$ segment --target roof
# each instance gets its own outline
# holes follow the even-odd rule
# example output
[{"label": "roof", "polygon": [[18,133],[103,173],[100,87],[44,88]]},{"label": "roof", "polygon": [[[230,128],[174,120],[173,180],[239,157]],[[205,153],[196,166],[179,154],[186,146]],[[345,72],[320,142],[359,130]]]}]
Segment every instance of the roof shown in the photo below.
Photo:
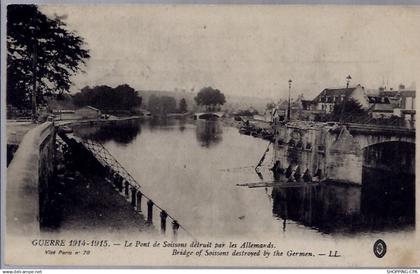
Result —
[{"label": "roof", "polygon": [[390,101],[388,97],[380,96],[368,96],[368,102],[374,104],[390,104]]},{"label": "roof", "polygon": [[416,97],[416,90],[384,90],[379,92],[379,96],[392,97],[396,97],[400,96],[405,97]]},{"label": "roof", "polygon": [[400,95],[404,97],[416,97],[416,91],[414,90],[402,90],[398,92],[400,93]]},{"label": "roof", "polygon": [[379,91],[379,95],[381,96],[394,97],[398,94],[398,91],[394,90],[381,90],[383,91]]},{"label": "roof", "polygon": [[345,88],[337,88],[333,89],[327,88],[322,91],[318,96],[314,98],[313,102],[319,102],[321,97],[324,96],[341,96],[343,95],[347,97],[351,95],[352,93],[358,86],[357,87]]}]

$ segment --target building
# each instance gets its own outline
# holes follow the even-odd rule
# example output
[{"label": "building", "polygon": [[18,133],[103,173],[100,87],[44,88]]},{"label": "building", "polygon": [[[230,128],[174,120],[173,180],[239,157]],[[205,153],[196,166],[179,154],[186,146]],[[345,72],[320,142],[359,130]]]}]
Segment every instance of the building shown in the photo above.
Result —
[{"label": "building", "polygon": [[78,119],[78,117],[76,115],[74,110],[73,110],[56,109],[51,112],[53,113],[56,120],[71,120]]},{"label": "building", "polygon": [[411,127],[415,127],[415,120],[416,120],[415,116],[416,112],[415,107],[416,109],[415,100],[415,90],[400,90],[397,95],[399,99],[399,104],[398,108],[394,108],[394,115],[399,117],[403,117],[407,122],[408,123],[407,125]]},{"label": "building", "polygon": [[388,97],[380,96],[368,96],[369,108],[372,118],[389,118],[393,116],[394,114],[394,109],[395,105],[390,101]]},{"label": "building", "polygon": [[405,89],[405,85],[400,85],[398,90],[392,90],[394,89],[387,90],[384,88],[379,88],[379,97],[385,98],[389,101],[392,106],[392,110],[393,112],[391,116],[395,116],[402,117],[406,120],[413,124],[415,123],[416,103],[415,105],[416,91],[413,89]]},{"label": "building", "polygon": [[98,109],[91,106],[85,106],[76,110],[75,111],[75,116],[76,116],[80,119],[97,119],[101,117],[101,111]]},{"label": "building", "polygon": [[291,118],[294,120],[315,120],[318,115],[319,115],[320,111],[316,110],[315,105],[312,100],[305,100],[303,94],[302,94],[298,96],[298,98],[291,103]]},{"label": "building", "polygon": [[364,88],[360,84],[354,87],[344,88],[338,88],[334,89],[328,88],[324,89],[318,96],[314,98],[313,102],[314,106],[314,110],[322,111],[326,113],[330,113],[334,110],[334,106],[344,101],[345,97],[347,100],[352,99],[359,103],[364,109],[368,109],[369,105],[368,98]]},{"label": "building", "polygon": [[415,90],[400,90],[398,93],[398,95],[400,99],[400,107],[401,109],[410,110],[414,110],[416,109],[415,102],[416,94]]},{"label": "building", "polygon": [[[313,100],[305,100],[303,94],[300,94],[295,100],[291,100],[290,107],[290,116],[291,120],[314,120],[320,115],[325,112],[317,110]],[[288,107],[288,101],[284,100],[278,104],[276,111],[277,116],[279,121],[285,120],[287,115]]]}]

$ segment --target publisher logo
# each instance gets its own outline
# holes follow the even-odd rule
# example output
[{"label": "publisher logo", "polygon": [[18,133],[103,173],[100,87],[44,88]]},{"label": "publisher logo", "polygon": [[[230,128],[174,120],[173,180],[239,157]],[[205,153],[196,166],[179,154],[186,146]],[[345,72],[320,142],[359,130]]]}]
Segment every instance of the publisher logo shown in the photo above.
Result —
[{"label": "publisher logo", "polygon": [[376,257],[381,258],[386,254],[387,249],[385,242],[381,239],[380,239],[375,242],[373,247],[373,251]]}]

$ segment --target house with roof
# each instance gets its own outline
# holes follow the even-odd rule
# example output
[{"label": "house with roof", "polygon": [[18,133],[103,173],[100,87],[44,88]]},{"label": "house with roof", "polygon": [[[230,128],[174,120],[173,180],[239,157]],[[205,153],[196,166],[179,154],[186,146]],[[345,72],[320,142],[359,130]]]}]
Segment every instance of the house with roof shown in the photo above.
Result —
[{"label": "house with roof", "polygon": [[380,98],[387,98],[384,100],[388,100],[392,106],[393,112],[392,116],[404,117],[405,120],[411,121],[415,121],[416,103],[415,105],[416,91],[413,89],[406,89],[404,85],[400,85],[397,90],[391,89],[387,90],[384,88],[380,88],[378,93]]},{"label": "house with roof", "polygon": [[94,107],[90,106],[84,106],[74,111],[75,116],[79,117],[81,119],[96,119],[100,118],[101,114],[101,111],[98,109]]},{"label": "house with roof", "polygon": [[412,126],[415,126],[415,122],[416,106],[415,102],[416,92],[415,90],[399,90],[397,96],[399,100],[399,106],[396,108],[394,108],[394,115],[399,117],[403,117],[405,121],[409,121]]},{"label": "house with roof", "polygon": [[415,110],[416,108],[415,104],[416,92],[415,90],[400,90],[398,93],[399,99],[400,97],[400,108],[402,109],[411,110]]},{"label": "house with roof", "polygon": [[[305,100],[303,94],[300,94],[295,100],[291,100],[290,107],[291,112],[289,117],[293,120],[315,120],[316,116],[322,113],[321,111],[317,111],[314,104],[312,100]],[[279,121],[286,119],[288,108],[288,100],[284,100],[279,102],[276,109],[276,113],[279,117]]]},{"label": "house with roof", "polygon": [[365,91],[364,87],[359,84],[355,87],[341,88],[326,88],[313,100],[314,110],[322,111],[326,113],[330,113],[334,110],[334,106],[341,103],[346,99],[347,100],[352,99],[359,103],[364,109],[369,109],[369,104],[368,97]]},{"label": "house with roof", "polygon": [[394,111],[395,105],[389,98],[390,97],[380,96],[368,96],[369,107],[369,111],[371,115],[372,118],[389,118],[393,116],[394,115]]}]

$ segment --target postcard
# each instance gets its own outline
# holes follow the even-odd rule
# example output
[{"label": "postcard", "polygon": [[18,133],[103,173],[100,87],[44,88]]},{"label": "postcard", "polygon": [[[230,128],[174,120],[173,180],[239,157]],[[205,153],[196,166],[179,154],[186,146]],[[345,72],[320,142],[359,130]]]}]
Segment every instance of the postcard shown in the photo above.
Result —
[{"label": "postcard", "polygon": [[416,80],[418,76],[420,35],[420,6],[322,5],[294,5],[88,4],[32,4],[10,3],[3,5],[5,16],[3,47],[2,126],[4,130],[2,149],[3,258],[6,267],[193,267],[298,268],[302,267],[343,268],[364,267],[387,268],[420,267],[418,191],[416,173]]}]

